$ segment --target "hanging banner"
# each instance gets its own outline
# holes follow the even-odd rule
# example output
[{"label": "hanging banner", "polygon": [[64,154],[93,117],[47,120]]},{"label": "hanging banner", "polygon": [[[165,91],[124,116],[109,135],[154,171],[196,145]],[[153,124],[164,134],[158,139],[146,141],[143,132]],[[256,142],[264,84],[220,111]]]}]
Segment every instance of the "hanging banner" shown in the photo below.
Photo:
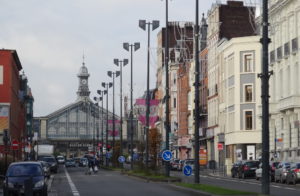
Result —
[{"label": "hanging banner", "polygon": [[[136,99],[136,105],[138,109],[138,120],[144,125],[146,125],[146,112],[147,108],[146,99]],[[150,100],[150,108],[149,121],[149,125],[150,127],[154,127],[155,124],[158,119],[157,111],[158,107],[157,107],[159,103],[159,100],[157,100],[153,99],[155,100]]]},{"label": "hanging banner", "polygon": [[108,136],[111,137],[115,136],[115,138],[121,136],[119,135],[120,127],[120,120],[115,120],[115,130],[113,130],[113,120],[108,120]]}]

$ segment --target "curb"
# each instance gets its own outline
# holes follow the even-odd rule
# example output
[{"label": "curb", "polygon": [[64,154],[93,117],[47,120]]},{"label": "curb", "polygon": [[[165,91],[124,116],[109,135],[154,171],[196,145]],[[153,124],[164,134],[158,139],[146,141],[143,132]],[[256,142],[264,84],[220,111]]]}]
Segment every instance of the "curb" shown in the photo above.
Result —
[{"label": "curb", "polygon": [[158,179],[149,177],[134,175],[135,174],[130,174],[123,172],[120,173],[123,175],[125,175],[134,177],[145,180],[148,182],[150,181],[155,182],[163,182],[168,183],[177,182],[181,182],[181,179],[180,178],[176,179]]}]

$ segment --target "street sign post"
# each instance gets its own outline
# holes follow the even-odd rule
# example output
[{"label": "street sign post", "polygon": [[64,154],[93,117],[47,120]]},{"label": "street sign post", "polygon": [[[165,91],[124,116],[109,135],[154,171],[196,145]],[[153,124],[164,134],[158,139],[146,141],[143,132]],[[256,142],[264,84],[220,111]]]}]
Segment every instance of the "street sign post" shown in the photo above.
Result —
[{"label": "street sign post", "polygon": [[183,172],[185,176],[191,176],[192,174],[192,167],[190,165],[186,165],[185,167],[184,165]]},{"label": "street sign post", "polygon": [[172,158],[172,152],[170,150],[166,150],[164,151],[163,151],[162,155],[162,159],[165,161],[170,161]]},{"label": "street sign post", "polygon": [[119,163],[124,163],[125,161],[125,157],[123,156],[119,156],[118,159]]}]

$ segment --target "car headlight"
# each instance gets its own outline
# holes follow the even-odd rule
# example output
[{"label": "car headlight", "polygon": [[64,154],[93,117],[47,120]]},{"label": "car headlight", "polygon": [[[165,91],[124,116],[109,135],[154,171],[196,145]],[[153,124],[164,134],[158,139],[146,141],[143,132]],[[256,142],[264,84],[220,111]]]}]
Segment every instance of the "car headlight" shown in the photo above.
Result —
[{"label": "car headlight", "polygon": [[14,188],[14,187],[13,183],[9,182],[7,184],[9,189],[10,188]]},{"label": "car headlight", "polygon": [[36,184],[35,182],[35,188],[38,188],[44,186],[44,181],[42,179],[40,182],[39,180]]}]

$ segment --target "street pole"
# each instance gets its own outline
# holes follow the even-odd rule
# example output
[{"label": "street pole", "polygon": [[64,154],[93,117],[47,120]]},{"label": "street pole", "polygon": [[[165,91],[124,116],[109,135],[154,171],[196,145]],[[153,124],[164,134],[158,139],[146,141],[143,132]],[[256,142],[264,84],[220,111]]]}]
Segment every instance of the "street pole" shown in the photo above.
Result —
[{"label": "street pole", "polygon": [[[111,77],[112,77],[113,81],[112,85],[113,89],[113,126],[112,130],[113,128],[112,133],[113,139],[112,144],[113,156],[115,153],[115,103],[114,105],[115,101],[114,103],[115,99],[115,78],[119,76],[120,75],[120,71],[114,71],[116,72],[108,71],[108,76]],[[113,159],[113,163],[114,165],[114,161]]]},{"label": "street pole", "polygon": [[194,57],[195,61],[195,84],[194,82],[195,90],[195,99],[194,101],[195,105],[194,114],[195,128],[194,132],[195,148],[194,153],[195,161],[194,159],[195,170],[194,183],[198,184],[200,182],[199,173],[199,130],[200,124],[199,119],[200,115],[199,100],[199,77],[200,73],[199,54],[199,0],[196,0],[196,10],[195,27],[194,31],[195,35],[194,34],[195,44],[195,53]]},{"label": "street pole", "polygon": [[150,25],[152,25],[152,30],[154,30],[159,27],[159,21],[146,22],[145,20],[140,20],[139,22],[139,26],[144,30],[146,30],[146,25],[148,29],[147,48],[147,82],[146,101],[146,143],[145,147],[146,155],[145,160],[146,158],[146,169],[148,169],[149,151],[149,122],[150,104],[150,91],[149,87],[150,83]]},{"label": "street pole", "polygon": [[[106,155],[108,152],[107,148],[108,150],[108,116],[109,118],[108,112],[109,114],[108,107],[108,90],[111,86],[112,88],[112,83],[110,82],[108,83],[102,82],[102,87],[106,88],[106,143],[105,141],[106,149]],[[109,160],[107,156],[106,157],[106,167],[110,166],[109,165]],[[103,110],[103,107],[102,108]]]},{"label": "street pole", "polygon": [[130,94],[130,143],[131,149],[130,147],[131,161],[131,170],[133,170],[133,157],[134,153],[133,148],[133,137],[134,133],[133,122],[133,48],[134,46],[134,51],[137,51],[140,47],[140,43],[137,42],[133,44],[125,43],[123,43],[123,48],[128,51],[130,46],[130,61],[131,73]]},{"label": "street pole", "polygon": [[106,92],[105,90],[103,95],[102,95],[101,110],[101,155],[102,165],[104,165],[104,154],[103,150],[104,146],[104,127],[103,125],[104,121],[103,117],[104,118],[103,108],[104,96],[105,92],[107,93],[107,90]]},{"label": "street pole", "polygon": [[[166,134],[165,132],[166,142],[166,149],[164,150],[169,150],[169,135],[170,131],[169,112],[169,75],[168,71],[169,55],[169,45],[168,26],[168,0],[166,0],[166,20],[165,39],[165,85],[166,83],[165,92],[165,105],[166,103],[165,110],[165,128]],[[169,162],[165,162],[165,176],[169,177],[170,175],[170,167]]]},{"label": "street pole", "polygon": [[122,128],[123,119],[122,114],[123,116],[122,109],[123,109],[122,104],[122,67],[128,64],[128,59],[125,59],[122,61],[118,59],[114,59],[114,64],[118,66],[120,66],[120,155],[123,155],[123,126]]},{"label": "street pole", "polygon": [[268,63],[268,44],[270,43],[270,39],[268,36],[268,0],[263,0],[263,9],[262,36],[261,43],[263,48],[262,53],[262,73],[258,75],[261,79],[262,84],[261,88],[262,108],[262,190],[262,194],[269,195],[270,191],[269,164],[269,79],[271,74],[273,73],[269,72]]}]

